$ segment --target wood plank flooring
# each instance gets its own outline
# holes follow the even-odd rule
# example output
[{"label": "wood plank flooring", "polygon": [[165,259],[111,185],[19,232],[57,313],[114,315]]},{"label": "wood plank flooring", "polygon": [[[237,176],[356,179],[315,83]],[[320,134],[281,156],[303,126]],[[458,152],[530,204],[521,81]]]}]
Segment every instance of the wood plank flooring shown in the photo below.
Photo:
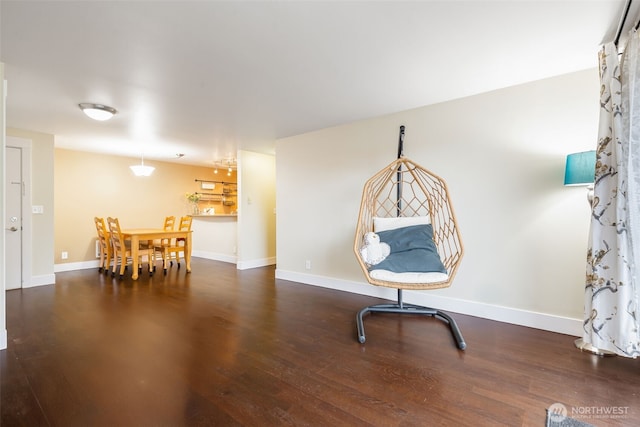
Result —
[{"label": "wood plank flooring", "polygon": [[[640,361],[621,358],[598,358],[573,348],[573,337],[451,313],[458,323],[469,347],[464,352],[457,349],[446,324],[434,318],[376,314],[365,317],[367,341],[363,346],[356,339],[355,314],[360,308],[380,301],[373,298],[274,279],[274,267],[237,271],[234,265],[195,258],[191,275],[173,266],[165,277],[160,271],[150,278],[145,271],[139,281],[113,279],[90,269],[56,274],[57,285],[7,292],[8,349],[0,352],[1,426],[501,426],[545,426],[545,409],[556,402],[564,404],[569,412],[580,411],[578,418],[597,426],[640,426]],[[584,411],[608,411],[615,407],[624,414],[585,417]]]}]

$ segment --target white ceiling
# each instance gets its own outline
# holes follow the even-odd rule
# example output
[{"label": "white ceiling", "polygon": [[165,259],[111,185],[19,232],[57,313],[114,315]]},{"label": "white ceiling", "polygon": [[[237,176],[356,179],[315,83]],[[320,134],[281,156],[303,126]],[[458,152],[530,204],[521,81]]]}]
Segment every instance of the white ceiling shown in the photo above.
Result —
[{"label": "white ceiling", "polygon": [[[56,147],[137,157],[144,151],[144,158],[207,165],[234,155],[237,149],[274,153],[274,139],[498,89],[597,66],[598,45],[613,38],[626,0],[558,1],[351,1],[18,1],[0,0],[0,60],[5,63],[8,83],[7,125],[55,135]],[[81,102],[95,102],[113,106],[120,112],[109,122],[95,122],[85,117],[76,105]],[[176,160],[176,153],[185,153],[184,159]]]}]

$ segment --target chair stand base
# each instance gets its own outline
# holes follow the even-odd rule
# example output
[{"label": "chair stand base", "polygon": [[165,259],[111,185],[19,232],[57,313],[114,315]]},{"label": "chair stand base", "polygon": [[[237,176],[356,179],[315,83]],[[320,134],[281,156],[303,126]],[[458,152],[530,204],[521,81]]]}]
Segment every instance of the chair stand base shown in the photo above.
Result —
[{"label": "chair stand base", "polygon": [[394,313],[399,314],[422,315],[434,316],[446,322],[449,326],[458,348],[461,350],[466,350],[466,344],[458,326],[454,319],[446,313],[436,309],[409,304],[402,303],[402,290],[398,289],[398,304],[382,304],[365,307],[359,311],[356,317],[358,334],[358,339],[360,343],[366,342],[363,320],[363,316],[368,313]]}]

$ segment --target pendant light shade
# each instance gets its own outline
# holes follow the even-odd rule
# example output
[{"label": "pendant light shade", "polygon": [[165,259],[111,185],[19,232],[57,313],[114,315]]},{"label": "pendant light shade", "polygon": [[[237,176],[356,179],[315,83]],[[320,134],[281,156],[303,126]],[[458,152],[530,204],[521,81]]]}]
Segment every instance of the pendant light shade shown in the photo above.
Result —
[{"label": "pendant light shade", "polygon": [[136,176],[150,176],[156,168],[150,166],[146,166],[142,163],[139,165],[134,165],[130,166],[130,168]]},{"label": "pendant light shade", "polygon": [[130,170],[131,169],[135,176],[142,176],[146,177],[151,175],[155,169],[154,167],[150,166],[144,165],[144,158],[142,155],[141,160],[141,164],[137,165],[134,165],[130,166]]}]

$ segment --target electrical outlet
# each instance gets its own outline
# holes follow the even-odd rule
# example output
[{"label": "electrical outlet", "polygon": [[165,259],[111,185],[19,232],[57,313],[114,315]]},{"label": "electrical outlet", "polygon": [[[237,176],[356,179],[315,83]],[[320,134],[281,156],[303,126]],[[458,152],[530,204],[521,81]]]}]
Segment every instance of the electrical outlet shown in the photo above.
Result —
[{"label": "electrical outlet", "polygon": [[306,260],[305,263],[305,268],[308,270],[312,269],[311,268],[311,260]]},{"label": "electrical outlet", "polygon": [[68,259],[68,252],[64,251],[61,254],[61,259],[64,259],[62,260]]}]

